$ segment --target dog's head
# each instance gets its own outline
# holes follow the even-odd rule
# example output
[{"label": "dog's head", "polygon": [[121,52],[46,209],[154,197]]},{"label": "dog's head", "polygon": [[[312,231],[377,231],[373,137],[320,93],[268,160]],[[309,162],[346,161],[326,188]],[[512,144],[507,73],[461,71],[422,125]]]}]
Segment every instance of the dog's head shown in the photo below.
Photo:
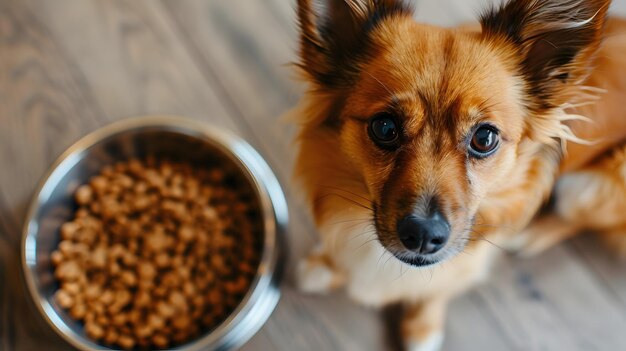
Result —
[{"label": "dog's head", "polygon": [[416,23],[409,8],[400,0],[327,0],[319,7],[312,6],[311,0],[298,0],[298,15],[301,29],[300,66],[312,86],[311,94],[325,101],[326,111],[308,122],[310,127],[332,130],[346,161],[360,174],[369,194],[378,238],[384,247],[401,260],[418,266],[436,263],[457,253],[471,234],[477,213],[488,197],[495,192],[504,193],[518,182],[521,159],[529,161],[530,144],[548,144],[563,136],[562,124],[552,112],[565,102],[572,89],[586,77],[592,57],[599,43],[609,0],[514,0],[487,12],[481,18],[482,30],[474,32],[439,28]]}]

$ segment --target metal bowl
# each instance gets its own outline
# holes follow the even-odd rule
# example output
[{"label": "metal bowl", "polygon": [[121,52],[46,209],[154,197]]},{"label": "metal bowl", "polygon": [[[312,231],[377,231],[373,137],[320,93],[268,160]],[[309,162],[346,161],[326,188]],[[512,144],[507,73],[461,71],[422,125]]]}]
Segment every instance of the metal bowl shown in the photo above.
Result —
[{"label": "metal bowl", "polygon": [[137,117],[111,124],[84,137],[62,154],[42,181],[30,205],[23,232],[22,251],[23,270],[30,293],[36,305],[46,321],[62,338],[80,350],[110,350],[86,337],[81,323],[75,321],[51,298],[58,287],[54,277],[50,257],[60,240],[59,229],[62,223],[71,219],[75,208],[73,194],[77,187],[99,172],[103,166],[136,157],[151,155],[172,157],[179,161],[214,162],[218,158],[223,162],[229,162],[238,168],[256,192],[264,227],[263,250],[258,270],[249,290],[235,310],[219,326],[196,339],[176,347],[177,350],[226,350],[240,346],[252,337],[267,320],[278,302],[280,294],[278,285],[282,269],[282,255],[281,244],[288,219],[286,202],[281,187],[269,166],[249,144],[234,135],[185,118],[184,117]]}]

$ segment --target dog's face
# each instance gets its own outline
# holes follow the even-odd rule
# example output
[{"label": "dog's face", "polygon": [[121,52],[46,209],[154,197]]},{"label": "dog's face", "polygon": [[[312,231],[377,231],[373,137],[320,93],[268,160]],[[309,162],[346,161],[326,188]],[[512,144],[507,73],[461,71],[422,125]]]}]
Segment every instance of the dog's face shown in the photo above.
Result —
[{"label": "dog's face", "polygon": [[422,26],[405,17],[400,21],[391,22],[373,43],[382,50],[361,68],[361,77],[345,98],[339,135],[342,147],[359,169],[367,186],[375,213],[375,223],[380,242],[398,257],[414,264],[425,264],[439,261],[464,245],[481,201],[492,187],[497,187],[511,171],[515,164],[517,146],[524,130],[524,117],[521,83],[512,70],[500,61],[498,55],[475,36]]},{"label": "dog's face", "polygon": [[[360,174],[369,193],[377,235],[382,245],[399,259],[416,266],[435,264],[461,251],[473,233],[476,216],[483,202],[493,193],[505,190],[518,165],[521,143],[532,141],[539,143],[558,135],[558,131],[537,130],[549,125],[542,118],[561,103],[563,92],[580,81],[585,73],[589,59],[598,43],[607,5],[606,1],[514,1],[482,17],[482,33],[444,29],[415,23],[406,7],[398,1],[330,1],[326,20],[314,19],[307,0],[299,2],[302,33],[301,65],[320,95],[333,100],[332,109],[318,127],[335,129],[341,151]],[[542,139],[535,136],[539,133],[546,133]]]}]

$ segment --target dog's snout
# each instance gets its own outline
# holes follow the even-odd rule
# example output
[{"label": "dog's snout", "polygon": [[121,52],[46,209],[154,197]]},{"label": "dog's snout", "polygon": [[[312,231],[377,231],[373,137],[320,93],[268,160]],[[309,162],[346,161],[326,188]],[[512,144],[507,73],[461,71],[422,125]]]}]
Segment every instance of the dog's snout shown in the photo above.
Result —
[{"label": "dog's snout", "polygon": [[420,218],[414,214],[410,214],[400,219],[397,224],[397,229],[400,240],[407,249],[419,254],[431,254],[435,253],[444,247],[449,237],[450,231],[450,227],[447,221],[439,212],[436,212],[427,218]]}]

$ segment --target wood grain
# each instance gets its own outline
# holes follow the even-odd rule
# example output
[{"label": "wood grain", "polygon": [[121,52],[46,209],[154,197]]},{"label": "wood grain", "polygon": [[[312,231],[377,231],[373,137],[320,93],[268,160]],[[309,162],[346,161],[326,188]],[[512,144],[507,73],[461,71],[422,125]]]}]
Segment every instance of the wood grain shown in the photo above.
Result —
[{"label": "wood grain", "polygon": [[[265,156],[285,186],[290,206],[289,247],[289,269],[312,245],[317,237],[296,185],[290,183],[294,153],[291,140],[295,128],[277,118],[294,104],[302,90],[287,64],[294,60],[296,41],[292,2],[281,0],[236,0],[168,1],[0,0],[0,165],[0,184],[0,350],[68,350],[68,346],[46,326],[26,297],[20,273],[19,242],[25,207],[39,179],[56,156],[81,136],[109,122],[134,115],[155,114],[181,114],[234,131],[251,142]],[[609,259],[593,239],[586,237],[556,248],[531,261],[505,257],[496,263],[493,279],[452,303],[447,324],[445,350],[571,350],[613,350],[626,349],[626,266]],[[250,350],[387,350],[380,313],[351,303],[341,292],[325,296],[303,296],[293,289],[288,278],[283,290],[283,298],[265,327],[242,349]],[[467,19],[487,0],[431,2],[417,1],[418,17],[432,23],[449,24]],[[617,0],[614,8],[626,10],[626,0]]]}]

